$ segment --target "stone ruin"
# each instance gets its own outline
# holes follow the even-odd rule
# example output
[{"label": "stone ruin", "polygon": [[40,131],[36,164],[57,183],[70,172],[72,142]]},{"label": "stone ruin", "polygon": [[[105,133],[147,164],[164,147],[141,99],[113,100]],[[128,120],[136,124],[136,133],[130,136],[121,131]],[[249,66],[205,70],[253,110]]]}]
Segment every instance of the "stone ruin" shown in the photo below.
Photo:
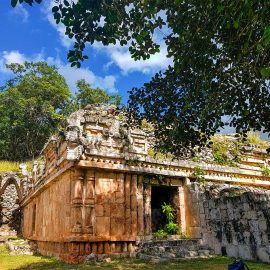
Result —
[{"label": "stone ruin", "polygon": [[22,169],[22,173],[18,173],[10,172],[0,173],[0,236],[14,236],[20,233],[21,225],[20,227],[21,219],[19,203],[23,198],[24,195],[26,195],[26,182],[29,181],[29,176],[25,169],[23,171],[24,165],[20,168]]},{"label": "stone ruin", "polygon": [[[90,105],[83,109],[72,113],[63,126],[63,131],[51,138],[42,151],[43,160],[34,164],[32,175],[21,187],[20,207],[23,214],[21,229],[24,237],[35,243],[38,253],[56,256],[70,263],[77,263],[85,260],[89,255],[102,257],[107,256],[113,257],[138,255],[142,258],[155,260],[157,256],[178,257],[218,254],[270,262],[270,177],[264,174],[260,165],[269,167],[269,160],[264,150],[252,146],[244,148],[245,160],[240,160],[237,168],[184,160],[177,161],[150,157],[148,153],[153,139],[148,131],[136,128],[128,130],[125,117],[121,111],[110,105]],[[166,240],[156,241],[152,235],[164,222],[159,218],[163,201],[172,204],[175,210],[178,227],[178,235],[174,236],[171,241]],[[203,184],[195,173],[198,166],[203,170]],[[189,239],[180,240],[184,236]]]}]

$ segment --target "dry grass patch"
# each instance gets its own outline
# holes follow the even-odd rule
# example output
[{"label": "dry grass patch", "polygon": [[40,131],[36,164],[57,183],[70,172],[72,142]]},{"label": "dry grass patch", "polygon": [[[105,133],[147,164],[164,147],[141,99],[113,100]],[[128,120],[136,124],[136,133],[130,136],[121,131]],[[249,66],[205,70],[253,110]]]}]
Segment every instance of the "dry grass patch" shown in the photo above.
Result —
[{"label": "dry grass patch", "polygon": [[17,162],[15,162],[2,160],[0,162],[0,172],[18,172],[20,171],[19,167],[19,163]]},{"label": "dry grass patch", "polygon": [[[8,161],[4,160],[0,160],[0,172],[20,172],[20,170],[19,165],[22,163],[20,162]],[[32,170],[33,161],[28,161],[26,162],[25,162],[27,166],[27,170],[30,171]]]},{"label": "dry grass patch", "polygon": [[264,149],[268,148],[270,146],[269,142],[266,141],[262,139],[258,133],[256,132],[251,131],[247,133],[246,143],[255,145],[260,147]]}]

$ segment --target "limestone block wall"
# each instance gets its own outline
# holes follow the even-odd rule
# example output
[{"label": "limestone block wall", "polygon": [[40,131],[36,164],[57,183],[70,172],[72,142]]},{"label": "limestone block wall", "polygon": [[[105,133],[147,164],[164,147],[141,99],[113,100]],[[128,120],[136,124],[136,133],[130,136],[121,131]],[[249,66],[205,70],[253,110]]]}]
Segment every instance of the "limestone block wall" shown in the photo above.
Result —
[{"label": "limestone block wall", "polygon": [[143,217],[142,188],[141,177],[135,174],[124,173],[101,170],[86,169],[86,170],[77,171],[77,176],[72,178],[71,187],[71,222],[72,232],[75,240],[81,237],[87,237],[93,241],[135,241],[138,234],[143,233]]},{"label": "limestone block wall", "polygon": [[97,170],[90,168],[79,168],[72,167],[57,177],[42,190],[30,199],[24,203],[23,208],[24,219],[23,228],[23,234],[25,238],[36,241],[38,251],[46,255],[52,255],[60,257],[69,262],[76,262],[81,261],[84,257],[92,252],[100,254],[107,253],[129,253],[133,251],[135,245],[136,237],[142,235],[146,232],[151,233],[151,218],[145,220],[144,209],[150,207],[146,212],[151,214],[151,206],[144,202],[142,177],[135,174],[123,173],[115,171]]},{"label": "limestone block wall", "polygon": [[63,241],[69,235],[70,227],[71,208],[70,203],[70,187],[72,171],[68,170],[54,181],[49,187],[23,207],[24,222],[23,223],[23,233],[24,237],[31,240],[52,241]]},{"label": "limestone block wall", "polygon": [[194,183],[188,186],[189,194],[187,197],[197,206],[198,224],[200,224],[200,231],[203,243],[207,245],[214,250],[216,254],[221,254],[233,257],[239,257],[244,259],[259,260],[266,262],[270,262],[270,191],[266,189],[224,184],[210,184],[200,185]]},{"label": "limestone block wall", "polygon": [[21,218],[19,206],[19,202],[18,187],[20,180],[18,176],[13,173],[2,173],[0,176],[0,235],[5,235],[16,234],[20,232],[20,224]]},{"label": "limestone block wall", "polygon": [[0,227],[2,227],[2,235],[4,232],[13,231],[17,231],[19,230],[20,218],[20,212],[18,202],[18,198],[15,186],[13,185],[9,185],[5,190],[2,196],[0,204],[0,210],[1,214],[0,219]]},{"label": "limestone block wall", "polygon": [[200,217],[201,207],[201,198],[200,193],[198,187],[198,185],[194,184],[190,185],[190,184],[191,183],[187,182],[183,189],[185,193],[185,197],[184,195],[185,201],[184,203],[185,207],[185,214],[186,230],[186,234],[192,238],[201,238],[201,222]]}]

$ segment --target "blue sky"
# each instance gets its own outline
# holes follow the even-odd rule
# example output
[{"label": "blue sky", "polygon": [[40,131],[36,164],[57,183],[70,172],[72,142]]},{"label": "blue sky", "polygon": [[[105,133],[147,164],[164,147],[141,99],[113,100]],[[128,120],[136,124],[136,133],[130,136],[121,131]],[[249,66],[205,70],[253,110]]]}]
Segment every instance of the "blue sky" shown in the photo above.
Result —
[{"label": "blue sky", "polygon": [[64,35],[64,27],[60,25],[56,25],[52,16],[51,7],[53,4],[53,0],[43,0],[44,4],[31,6],[25,5],[20,5],[15,8],[11,8],[10,0],[0,0],[0,35],[1,39],[0,46],[0,86],[12,75],[5,68],[5,64],[14,62],[35,61],[44,60],[59,67],[59,71],[65,78],[72,92],[76,91],[75,82],[80,79],[84,79],[94,87],[98,86],[110,93],[116,93],[123,96],[123,102],[126,103],[128,96],[127,91],[136,86],[139,87],[145,82],[149,81],[154,73],[167,67],[172,60],[166,58],[166,46],[162,44],[160,53],[153,56],[148,61],[135,61],[131,59],[127,47],[115,46],[104,47],[100,44],[95,44],[92,46],[87,45],[87,53],[90,59],[85,61],[80,69],[75,68],[71,68],[66,58],[68,50],[72,47],[73,41]]},{"label": "blue sky", "polygon": [[[36,4],[32,7],[25,5],[20,5],[15,8],[11,8],[10,0],[0,0],[0,86],[11,77],[11,73],[5,68],[5,64],[16,62],[21,63],[25,61],[46,61],[50,64],[55,65],[59,68],[59,73],[64,76],[69,86],[71,92],[76,92],[76,81],[80,79],[84,79],[94,87],[101,87],[111,94],[119,94],[123,97],[122,102],[126,104],[128,97],[128,91],[134,87],[140,87],[145,82],[149,81],[157,71],[166,69],[173,60],[166,58],[166,46],[160,37],[157,32],[155,37],[159,42],[161,46],[161,52],[153,56],[148,61],[135,61],[131,59],[127,47],[115,46],[109,46],[105,47],[100,44],[88,45],[86,51],[89,57],[82,65],[81,69],[71,68],[67,60],[67,52],[74,42],[64,35],[65,29],[60,25],[56,25],[52,16],[51,9],[54,4],[54,0],[44,0],[40,6]],[[223,132],[233,132],[233,130],[226,128]],[[168,29],[162,29],[163,32]]]}]

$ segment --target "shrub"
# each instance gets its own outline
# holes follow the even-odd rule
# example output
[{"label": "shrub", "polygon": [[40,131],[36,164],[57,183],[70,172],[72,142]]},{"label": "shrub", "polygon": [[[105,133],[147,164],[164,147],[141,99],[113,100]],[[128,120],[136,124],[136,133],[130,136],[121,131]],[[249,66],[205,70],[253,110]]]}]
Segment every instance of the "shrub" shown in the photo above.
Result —
[{"label": "shrub", "polygon": [[172,206],[170,204],[166,204],[165,201],[162,206],[162,211],[165,215],[167,219],[168,223],[165,226],[165,231],[169,234],[176,234],[178,231],[178,225],[174,222],[175,218],[174,210]]},{"label": "shrub", "polygon": [[251,131],[247,133],[247,135],[246,140],[245,138],[246,143],[252,144],[258,146],[262,148],[267,148],[269,147],[269,143],[266,141],[262,139],[261,138],[259,134],[253,131]]},{"label": "shrub", "polygon": [[237,140],[232,139],[225,136],[220,135],[218,136],[213,136],[211,137],[212,147],[213,159],[214,157],[214,162],[219,165],[236,166],[236,162],[238,162],[240,157],[242,145],[241,141],[237,139]]},{"label": "shrub", "polygon": [[148,151],[148,156],[158,159],[172,159],[175,157],[170,153],[163,153],[159,151],[155,151],[153,148],[149,148]]},{"label": "shrub", "polygon": [[205,171],[200,167],[199,166],[195,166],[192,170],[192,176],[196,178],[197,181],[203,183],[205,180],[204,174],[205,176]]},{"label": "shrub", "polygon": [[226,157],[224,157],[224,155],[218,152],[214,153],[213,154],[213,155],[215,163],[217,163],[219,165],[226,165],[227,161]]},{"label": "shrub", "polygon": [[162,211],[165,215],[168,221],[168,222],[172,222],[174,219],[174,212],[173,214],[174,210],[173,208],[170,204],[166,204],[166,202],[164,202],[162,206]]},{"label": "shrub", "polygon": [[263,176],[270,176],[270,169],[268,168],[263,168],[262,173]]},{"label": "shrub", "polygon": [[178,226],[177,224],[173,222],[168,222],[170,223],[166,224],[165,229],[168,234],[171,235],[177,234],[178,230]]},{"label": "shrub", "polygon": [[200,162],[200,157],[199,157],[196,156],[192,158],[192,161],[195,162]]},{"label": "shrub", "polygon": [[154,238],[165,238],[167,236],[167,232],[162,229],[158,230],[158,231],[153,233]]}]

